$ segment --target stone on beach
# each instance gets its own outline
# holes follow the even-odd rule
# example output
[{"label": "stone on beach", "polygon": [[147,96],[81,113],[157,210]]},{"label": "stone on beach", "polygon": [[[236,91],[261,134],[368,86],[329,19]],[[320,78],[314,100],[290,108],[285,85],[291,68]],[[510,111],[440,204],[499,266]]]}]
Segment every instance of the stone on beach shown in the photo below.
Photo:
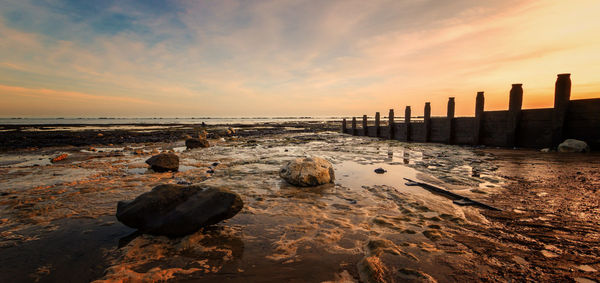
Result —
[{"label": "stone on beach", "polygon": [[150,165],[152,170],[158,172],[177,171],[179,167],[179,158],[176,154],[170,153],[162,153],[157,155],[153,156],[147,160],[146,159],[146,163]]},{"label": "stone on beach", "polygon": [[559,144],[558,149],[559,152],[586,152],[590,151],[590,149],[586,142],[574,139],[568,139],[563,142],[563,143]]},{"label": "stone on beach", "polygon": [[226,189],[218,188],[203,188],[199,186],[185,186],[170,184],[165,184],[154,187],[150,192],[142,194],[132,201],[120,201],[117,206],[117,220],[130,227],[139,229],[142,233],[171,236],[182,236],[191,234],[203,227],[212,225],[235,216],[243,207],[243,201],[239,195]]},{"label": "stone on beach", "polygon": [[65,159],[68,157],[68,154],[65,153],[51,159],[52,164],[53,163],[64,160]]},{"label": "stone on beach", "polygon": [[293,185],[306,187],[311,186],[316,186],[328,183],[333,183],[334,179],[334,170],[332,164],[328,161],[319,157],[313,157],[311,158],[298,158],[289,162],[281,168],[279,174],[284,180]]},{"label": "stone on beach", "polygon": [[201,148],[208,148],[210,145],[207,139],[205,138],[190,138],[185,141],[185,144],[188,149]]}]

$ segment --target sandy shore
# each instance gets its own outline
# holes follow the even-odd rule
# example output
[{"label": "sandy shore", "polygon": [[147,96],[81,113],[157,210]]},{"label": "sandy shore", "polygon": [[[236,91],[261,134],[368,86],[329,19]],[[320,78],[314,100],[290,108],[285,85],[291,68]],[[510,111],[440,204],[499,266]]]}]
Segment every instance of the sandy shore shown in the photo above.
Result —
[{"label": "sandy shore", "polygon": [[[85,282],[93,280],[147,280],[262,282],[284,281],[301,282],[345,281],[430,282],[500,281],[571,281],[600,280],[599,222],[600,214],[600,157],[597,153],[583,155],[477,148],[432,144],[412,144],[343,135],[334,131],[337,125],[329,123],[295,123],[237,127],[235,137],[222,134],[228,127],[210,127],[212,148],[185,150],[182,137],[196,133],[194,127],[181,125],[157,129],[106,129],[27,131],[11,131],[10,140],[3,136],[0,158],[0,282]],[[116,201],[132,198],[162,183],[193,183],[229,188],[242,196],[246,207],[234,218],[186,237],[173,239],[139,234],[115,220]],[[307,189],[297,188],[282,181],[277,173],[283,163],[294,158],[311,155],[324,157],[333,163],[336,174],[336,184]],[[451,200],[418,187],[406,186],[403,178],[423,180],[502,209],[498,212],[454,204]],[[181,158],[181,167],[178,173],[154,173],[143,162],[154,153],[174,150]],[[70,154],[67,159],[53,164],[48,159],[62,153]],[[379,175],[372,171],[380,166],[389,172]]]}]

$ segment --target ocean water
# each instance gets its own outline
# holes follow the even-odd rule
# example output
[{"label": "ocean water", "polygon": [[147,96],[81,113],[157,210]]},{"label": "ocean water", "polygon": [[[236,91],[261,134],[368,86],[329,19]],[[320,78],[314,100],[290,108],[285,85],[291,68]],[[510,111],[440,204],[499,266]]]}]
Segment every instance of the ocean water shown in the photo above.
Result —
[{"label": "ocean water", "polygon": [[107,124],[199,124],[203,122],[207,124],[253,124],[257,123],[307,121],[334,121],[341,120],[343,117],[323,116],[305,116],[301,117],[198,117],[176,118],[107,118],[103,117],[97,118],[0,118],[0,125],[54,125],[59,124],[63,125],[86,124],[90,125]]}]

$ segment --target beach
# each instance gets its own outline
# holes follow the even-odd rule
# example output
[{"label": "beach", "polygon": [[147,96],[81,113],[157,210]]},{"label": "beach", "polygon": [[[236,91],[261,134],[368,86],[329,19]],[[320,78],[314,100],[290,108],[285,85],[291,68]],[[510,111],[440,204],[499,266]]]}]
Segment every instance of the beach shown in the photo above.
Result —
[{"label": "beach", "polygon": [[[277,121],[265,123],[209,125],[189,124],[65,125],[4,125],[2,129],[0,160],[0,282],[139,282],[169,280],[180,282],[408,282],[531,281],[592,282],[600,280],[600,154],[544,152],[532,149],[506,149],[402,142],[342,134],[340,121]],[[245,207],[234,217],[186,236],[173,238],[143,234],[119,222],[115,216],[118,200],[130,200],[160,184],[190,184],[230,189],[242,197]],[[290,185],[279,177],[279,170],[288,160],[317,155],[331,162],[335,171],[335,183],[306,188]],[[425,182],[500,209],[496,211],[469,205],[459,205],[444,195],[436,194],[418,186],[409,186],[404,178]],[[180,157],[179,171],[161,173],[150,170],[144,160],[163,152],[172,152]],[[205,129],[211,147],[186,150],[185,139],[196,136]],[[62,161],[49,162],[60,154],[68,154]],[[386,169],[384,174],[374,173],[377,168]]]}]

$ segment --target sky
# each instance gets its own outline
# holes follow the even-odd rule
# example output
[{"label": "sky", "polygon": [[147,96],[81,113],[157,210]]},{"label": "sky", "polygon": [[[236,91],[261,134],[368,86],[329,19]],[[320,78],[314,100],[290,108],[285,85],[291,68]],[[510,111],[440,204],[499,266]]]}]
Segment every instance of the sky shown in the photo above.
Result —
[{"label": "sky", "polygon": [[572,99],[600,97],[600,0],[559,1],[555,0],[490,0],[294,1],[276,0],[254,1],[159,1],[0,0],[0,117],[199,117],[373,115],[377,110],[385,115],[391,107],[399,114],[409,104],[414,115],[422,115],[424,102],[431,102],[432,115],[445,115],[448,97],[455,97],[457,116],[473,116],[475,96],[478,91],[485,91],[485,110],[507,109],[510,84],[523,83],[525,108],[552,107],[555,76],[560,73],[572,73]]}]

